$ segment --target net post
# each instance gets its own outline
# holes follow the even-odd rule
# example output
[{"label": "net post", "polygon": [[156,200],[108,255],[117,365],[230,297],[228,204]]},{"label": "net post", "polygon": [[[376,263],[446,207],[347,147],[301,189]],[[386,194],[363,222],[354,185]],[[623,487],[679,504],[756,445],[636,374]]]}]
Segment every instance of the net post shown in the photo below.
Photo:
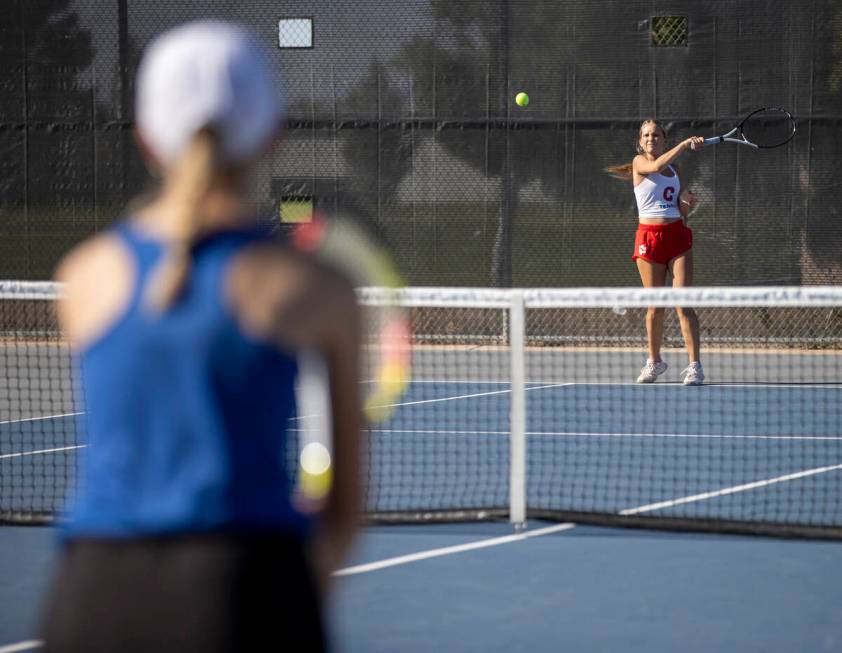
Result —
[{"label": "net post", "polygon": [[526,428],[525,401],[525,310],[524,293],[520,290],[512,290],[510,296],[509,319],[509,336],[511,369],[510,425],[510,521],[517,529],[526,525],[526,451],[525,432]]}]

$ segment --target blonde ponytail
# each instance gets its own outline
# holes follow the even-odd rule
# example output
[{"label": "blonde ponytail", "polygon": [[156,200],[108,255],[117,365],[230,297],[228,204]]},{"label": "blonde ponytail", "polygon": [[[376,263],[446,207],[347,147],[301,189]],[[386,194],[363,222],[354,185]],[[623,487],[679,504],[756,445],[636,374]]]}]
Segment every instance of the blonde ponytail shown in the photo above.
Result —
[{"label": "blonde ponytail", "polygon": [[610,166],[603,169],[614,178],[622,180],[629,180],[633,178],[633,163],[628,163],[626,164]]},{"label": "blonde ponytail", "polygon": [[177,300],[189,278],[192,246],[201,229],[197,217],[199,206],[210,188],[214,175],[217,139],[211,129],[202,129],[195,136],[178,162],[168,175],[169,193],[173,203],[168,208],[171,223],[174,227],[172,236],[162,259],[152,274],[146,290],[146,303],[156,312],[163,313]]}]

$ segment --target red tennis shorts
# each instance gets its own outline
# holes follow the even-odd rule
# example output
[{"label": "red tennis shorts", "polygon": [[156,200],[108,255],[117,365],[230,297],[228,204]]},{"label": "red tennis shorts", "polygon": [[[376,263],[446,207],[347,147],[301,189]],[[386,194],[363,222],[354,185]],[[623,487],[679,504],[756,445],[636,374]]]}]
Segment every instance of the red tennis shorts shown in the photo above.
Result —
[{"label": "red tennis shorts", "polygon": [[692,230],[686,226],[683,220],[676,220],[665,224],[639,224],[636,233],[632,260],[639,258],[654,263],[667,264],[673,259],[690,250],[692,246]]}]

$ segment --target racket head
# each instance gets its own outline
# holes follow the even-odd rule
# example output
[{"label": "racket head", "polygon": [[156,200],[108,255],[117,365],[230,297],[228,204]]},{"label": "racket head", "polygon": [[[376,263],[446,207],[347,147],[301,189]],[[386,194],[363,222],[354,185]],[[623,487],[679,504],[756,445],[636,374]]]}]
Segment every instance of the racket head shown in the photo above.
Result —
[{"label": "racket head", "polygon": [[309,220],[297,226],[292,233],[291,243],[297,248],[310,253],[344,271],[358,288],[380,288],[384,299],[376,305],[366,305],[363,310],[364,326],[363,359],[365,412],[369,422],[381,422],[390,418],[401,395],[407,390],[411,376],[411,331],[408,311],[399,305],[399,291],[405,284],[387,241],[380,228],[363,212],[347,206],[337,210],[315,210]]},{"label": "racket head", "polygon": [[739,133],[744,140],[762,149],[769,149],[783,146],[793,138],[796,132],[796,122],[790,112],[780,107],[764,107],[753,111],[745,117],[739,126]]},{"label": "racket head", "polygon": [[[361,385],[364,413],[369,426],[391,419],[411,380],[411,335],[409,313],[398,303],[403,280],[383,232],[365,211],[346,204],[343,208],[329,210],[318,208],[284,233],[288,243],[294,248],[314,257],[343,272],[357,289],[376,287],[383,301],[362,306]],[[296,483],[296,505],[303,513],[319,513],[323,508],[332,484],[331,456],[333,452],[328,374],[324,359],[316,355],[299,357],[299,410],[310,419],[300,418],[299,459]]]}]

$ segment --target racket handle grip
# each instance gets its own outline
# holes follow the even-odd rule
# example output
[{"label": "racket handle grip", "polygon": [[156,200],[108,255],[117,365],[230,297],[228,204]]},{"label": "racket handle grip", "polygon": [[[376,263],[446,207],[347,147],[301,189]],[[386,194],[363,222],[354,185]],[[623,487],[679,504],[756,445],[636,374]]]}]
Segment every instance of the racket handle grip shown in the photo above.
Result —
[{"label": "racket handle grip", "polygon": [[720,136],[716,136],[704,139],[702,145],[705,146],[722,143],[725,137]]}]

